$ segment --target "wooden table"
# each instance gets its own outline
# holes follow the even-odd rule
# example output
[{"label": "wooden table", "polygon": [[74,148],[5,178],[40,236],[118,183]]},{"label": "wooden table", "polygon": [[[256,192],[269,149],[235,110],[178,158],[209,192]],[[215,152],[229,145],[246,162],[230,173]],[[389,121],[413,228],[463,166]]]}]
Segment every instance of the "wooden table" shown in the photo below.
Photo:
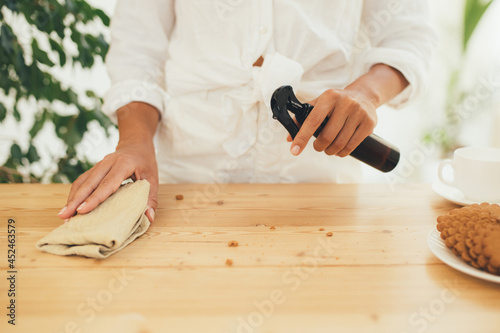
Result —
[{"label": "wooden table", "polygon": [[[36,251],[35,242],[60,224],[56,214],[65,202],[69,185],[0,185],[1,295],[1,332],[264,332],[408,332],[500,332],[500,285],[483,281],[463,274],[445,265],[432,255],[426,243],[427,234],[435,227],[435,217],[456,207],[435,195],[427,184],[402,184],[391,187],[386,184],[344,185],[303,184],[295,185],[163,185],[160,190],[160,205],[155,222],[145,235],[120,252],[104,260],[57,256]],[[8,286],[7,245],[7,225],[9,217],[16,222],[16,326],[7,325]],[[240,242],[238,247],[227,246],[232,239]],[[176,201],[175,194],[184,194],[184,200]],[[233,266],[225,265],[226,259],[232,259]]]}]

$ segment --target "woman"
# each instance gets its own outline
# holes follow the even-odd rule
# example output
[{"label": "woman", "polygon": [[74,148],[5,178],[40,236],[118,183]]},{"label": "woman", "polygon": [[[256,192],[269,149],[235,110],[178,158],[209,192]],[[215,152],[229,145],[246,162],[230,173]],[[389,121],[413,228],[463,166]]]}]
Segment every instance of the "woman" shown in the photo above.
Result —
[{"label": "woman", "polygon": [[[146,179],[152,184],[147,215],[152,222],[158,202],[158,183],[194,182],[199,183],[228,182],[355,182],[360,180],[360,168],[357,160],[347,157],[365,137],[371,134],[377,122],[376,108],[390,101],[393,106],[400,106],[422,94],[426,73],[434,42],[434,33],[429,24],[426,1],[417,0],[314,0],[262,0],[258,1],[226,0],[211,1],[119,0],[111,25],[112,42],[106,61],[112,85],[105,97],[104,111],[118,122],[120,138],[117,148],[74,182],[66,205],[58,215],[66,220],[76,213],[87,213],[114,192],[126,178]],[[273,90],[284,84],[293,86],[299,99],[316,105],[291,144],[286,142],[286,131],[271,116],[269,101]],[[308,145],[313,133],[328,115],[330,119],[318,138]]]}]

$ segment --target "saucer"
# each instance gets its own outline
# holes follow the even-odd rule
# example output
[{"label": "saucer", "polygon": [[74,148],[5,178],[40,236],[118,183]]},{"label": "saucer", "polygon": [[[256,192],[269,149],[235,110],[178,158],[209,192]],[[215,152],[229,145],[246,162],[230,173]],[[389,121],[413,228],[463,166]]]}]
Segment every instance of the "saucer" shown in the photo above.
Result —
[{"label": "saucer", "polygon": [[[447,185],[439,180],[432,184],[432,188],[434,192],[443,198],[448,200],[458,205],[465,206],[477,203],[479,204],[485,201],[477,201],[466,198],[464,194],[459,190],[454,187]],[[492,203],[500,204],[500,202],[489,202]]]}]

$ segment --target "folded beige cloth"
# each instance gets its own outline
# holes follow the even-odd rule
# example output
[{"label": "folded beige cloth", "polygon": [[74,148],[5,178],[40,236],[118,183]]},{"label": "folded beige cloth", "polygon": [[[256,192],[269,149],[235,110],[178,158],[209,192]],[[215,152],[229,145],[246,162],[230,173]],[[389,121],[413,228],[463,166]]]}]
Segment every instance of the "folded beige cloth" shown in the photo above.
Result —
[{"label": "folded beige cloth", "polygon": [[72,217],[69,222],[63,224],[37,242],[36,247],[42,251],[59,255],[79,255],[87,257],[100,259],[105,258],[122,249],[148,230],[150,223],[145,215],[150,187],[148,180],[139,180],[121,186],[116,192],[89,213]]}]

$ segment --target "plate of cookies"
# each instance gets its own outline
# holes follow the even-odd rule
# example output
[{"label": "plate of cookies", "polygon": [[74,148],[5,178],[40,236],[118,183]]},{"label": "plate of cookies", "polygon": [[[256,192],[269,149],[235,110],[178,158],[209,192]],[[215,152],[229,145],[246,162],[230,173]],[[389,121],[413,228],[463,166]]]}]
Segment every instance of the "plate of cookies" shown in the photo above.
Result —
[{"label": "plate of cookies", "polygon": [[453,268],[466,274],[495,283],[500,283],[500,206],[496,204],[481,203],[455,209],[437,218],[437,228],[431,231],[428,236],[428,246],[437,258]]}]

